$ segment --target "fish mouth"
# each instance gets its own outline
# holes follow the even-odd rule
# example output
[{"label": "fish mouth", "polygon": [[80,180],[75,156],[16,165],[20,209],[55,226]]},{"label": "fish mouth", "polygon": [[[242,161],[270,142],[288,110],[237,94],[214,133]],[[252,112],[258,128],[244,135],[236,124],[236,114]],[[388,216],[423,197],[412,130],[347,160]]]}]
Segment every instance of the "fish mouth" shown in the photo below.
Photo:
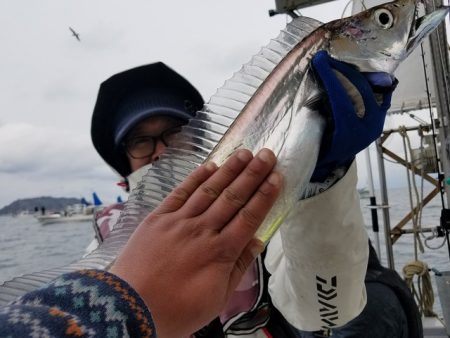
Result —
[{"label": "fish mouth", "polygon": [[444,19],[450,10],[450,6],[443,6],[426,15],[417,18],[418,6],[416,6],[416,9],[410,32],[408,39],[407,46],[407,50],[408,54],[413,50],[414,50],[416,46],[422,42],[424,38],[428,36]]}]

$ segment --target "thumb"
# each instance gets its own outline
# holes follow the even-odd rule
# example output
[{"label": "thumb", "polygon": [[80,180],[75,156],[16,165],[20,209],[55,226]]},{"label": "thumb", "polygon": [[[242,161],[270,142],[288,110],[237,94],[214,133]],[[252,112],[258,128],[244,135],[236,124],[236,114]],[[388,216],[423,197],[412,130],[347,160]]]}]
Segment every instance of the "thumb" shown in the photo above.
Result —
[{"label": "thumb", "polygon": [[337,70],[333,69],[333,72],[344,88],[346,94],[351,102],[355,112],[355,116],[353,117],[363,118],[365,114],[365,106],[363,98],[359,90],[347,77]]}]

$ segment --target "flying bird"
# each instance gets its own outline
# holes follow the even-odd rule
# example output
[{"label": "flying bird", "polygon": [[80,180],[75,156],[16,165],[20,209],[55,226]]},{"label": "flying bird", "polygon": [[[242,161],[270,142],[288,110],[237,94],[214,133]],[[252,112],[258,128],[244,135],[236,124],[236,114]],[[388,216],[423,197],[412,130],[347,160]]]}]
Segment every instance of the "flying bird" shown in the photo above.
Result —
[{"label": "flying bird", "polygon": [[69,27],[69,29],[72,33],[73,36],[79,41],[81,41],[79,35],[80,34],[76,32],[73,28]]}]

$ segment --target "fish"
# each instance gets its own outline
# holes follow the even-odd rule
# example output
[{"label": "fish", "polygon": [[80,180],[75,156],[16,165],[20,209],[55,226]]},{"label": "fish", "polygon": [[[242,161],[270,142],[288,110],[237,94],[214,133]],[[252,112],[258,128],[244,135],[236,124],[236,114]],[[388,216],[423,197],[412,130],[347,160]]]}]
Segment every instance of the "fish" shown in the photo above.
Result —
[{"label": "fish", "polygon": [[[245,148],[256,151],[264,147],[272,149],[278,158],[276,170],[284,176],[285,186],[276,203],[256,233],[256,237],[267,243],[295,205],[309,181],[315,166],[326,122],[324,116],[318,112],[315,103],[320,102],[323,93],[310,65],[311,58],[319,51],[325,50],[334,58],[354,66],[361,72],[380,72],[393,74],[398,66],[443,19],[448,12],[448,7],[441,8],[425,16],[418,18],[418,3],[410,0],[400,0],[375,7],[348,18],[338,20],[322,25],[293,48],[273,70],[254,94],[207,158],[207,160],[220,164],[236,149]],[[357,96],[354,101],[359,103],[357,109],[358,115],[364,115],[363,106]],[[302,169],[292,170],[300,165]]]},{"label": "fish", "polygon": [[326,124],[326,117],[316,108],[324,93],[310,65],[311,58],[320,50],[325,50],[334,58],[351,64],[363,72],[384,72],[392,74],[398,66],[426,36],[436,28],[448,12],[448,7],[442,7],[422,17],[418,18],[418,3],[413,0],[399,0],[371,8],[353,16],[324,24],[312,18],[300,17],[294,19],[273,39],[226,81],[188,124],[184,126],[174,142],[144,176],[130,195],[120,216],[109,237],[93,252],[73,263],[63,267],[25,275],[6,282],[0,288],[0,305],[4,305],[25,293],[44,285],[64,273],[82,269],[109,269],[116,257],[140,222],[161,203],[164,198],[196,168],[208,160],[220,165],[237,149],[246,148],[255,152],[264,147],[273,150],[278,159],[276,168],[284,177],[284,189],[255,236],[267,243],[295,206],[310,180],[315,166]]}]

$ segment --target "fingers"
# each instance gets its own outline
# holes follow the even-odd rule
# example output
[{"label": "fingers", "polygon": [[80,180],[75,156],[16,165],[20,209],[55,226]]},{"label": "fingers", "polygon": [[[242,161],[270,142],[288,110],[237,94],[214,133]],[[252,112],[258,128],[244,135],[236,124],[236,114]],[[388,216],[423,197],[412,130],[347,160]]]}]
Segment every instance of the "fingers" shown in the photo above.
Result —
[{"label": "fingers", "polygon": [[283,178],[279,173],[273,172],[270,175],[253,195],[246,205],[240,209],[233,219],[222,231],[221,235],[223,236],[222,240],[230,242],[231,250],[236,250],[236,252],[241,252],[240,248],[244,247],[253,236],[271,209],[281,191],[283,183]]},{"label": "fingers", "polygon": [[254,158],[250,151],[242,149],[236,152],[219,168],[211,163],[202,166],[198,168],[170,194],[153,213],[162,214],[179,210],[185,218],[200,217],[198,224],[202,224],[212,230],[220,230],[226,225],[228,235],[239,237],[236,248],[237,252],[241,252],[242,249],[252,237],[254,233],[272,206],[281,188],[281,175],[274,173],[267,177],[275,165],[276,159],[272,151],[265,149],[261,150]]},{"label": "fingers", "polygon": [[217,171],[217,172],[201,185],[200,188],[195,191],[183,208],[187,215],[192,217],[200,214],[207,210],[211,205],[222,193],[225,188],[239,176],[239,175],[253,159],[252,153],[248,150],[244,149],[240,149],[234,153],[230,157]]},{"label": "fingers", "polygon": [[253,159],[251,153],[246,150],[240,150],[234,155],[209,179],[194,193],[191,199],[187,202],[185,207],[193,215],[203,213],[205,218],[208,219],[208,227],[219,230],[232,219],[238,210],[245,204],[272,169],[276,162],[276,158],[272,152],[266,149],[262,149]]},{"label": "fingers", "polygon": [[198,187],[208,179],[213,173],[217,171],[218,167],[212,162],[208,162],[194,170],[183,182],[174,189],[154,211],[154,213],[159,214],[172,212],[177,210],[182,207],[191,196]]},{"label": "fingers", "polygon": [[[269,204],[266,193],[269,194],[272,189],[271,185],[266,183],[260,187],[261,183],[266,179],[276,163],[276,159],[273,153],[267,149],[262,149],[235,180],[227,187],[213,203],[211,207],[204,214],[210,219],[216,230],[219,230],[226,224],[234,218],[237,212],[241,212],[245,213],[249,210],[250,214],[244,217],[253,217],[253,210],[248,208],[250,204],[253,206],[256,200],[260,202],[265,201]],[[258,191],[258,196],[263,198],[259,198],[246,205],[250,198],[254,195],[255,191]],[[260,217],[256,217],[254,221],[258,221]],[[239,210],[244,206],[243,210]]]}]

